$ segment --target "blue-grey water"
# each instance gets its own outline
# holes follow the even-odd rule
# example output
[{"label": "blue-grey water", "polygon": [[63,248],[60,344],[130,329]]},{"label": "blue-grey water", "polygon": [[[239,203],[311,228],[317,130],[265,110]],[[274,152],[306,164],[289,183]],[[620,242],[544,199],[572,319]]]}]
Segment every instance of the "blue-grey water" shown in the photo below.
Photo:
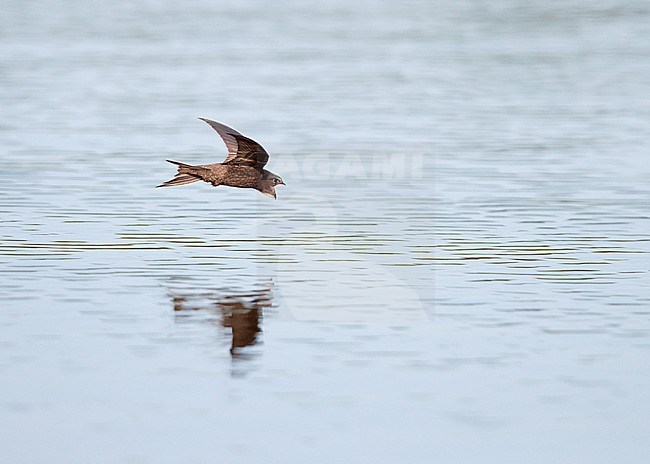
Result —
[{"label": "blue-grey water", "polygon": [[[0,414],[3,463],[577,463],[648,463],[650,424],[650,4],[643,1],[457,1],[359,2],[169,1],[6,1],[0,7]],[[284,178],[277,202],[254,191],[197,185],[155,190],[175,172],[165,159],[196,163],[219,162],[227,153],[218,135],[196,117],[221,120],[262,143],[272,155],[267,168]]]}]

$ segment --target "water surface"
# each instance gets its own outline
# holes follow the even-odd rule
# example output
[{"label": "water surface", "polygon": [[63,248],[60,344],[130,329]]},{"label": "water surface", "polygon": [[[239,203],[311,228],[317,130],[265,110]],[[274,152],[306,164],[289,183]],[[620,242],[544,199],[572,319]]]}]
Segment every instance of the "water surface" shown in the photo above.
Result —
[{"label": "water surface", "polygon": [[[650,295],[650,164],[649,160],[650,8],[643,2],[406,2],[329,2],[318,4],[248,2],[119,2],[109,5],[47,1],[6,3],[0,39],[0,157],[0,274],[1,449],[8,462],[205,463],[321,463],[645,462],[648,456]],[[220,119],[263,144],[272,155],[268,168],[286,181],[275,202],[256,192],[199,185],[153,189],[175,171],[166,158],[192,163],[218,162],[226,153],[216,133],[196,117]]]}]

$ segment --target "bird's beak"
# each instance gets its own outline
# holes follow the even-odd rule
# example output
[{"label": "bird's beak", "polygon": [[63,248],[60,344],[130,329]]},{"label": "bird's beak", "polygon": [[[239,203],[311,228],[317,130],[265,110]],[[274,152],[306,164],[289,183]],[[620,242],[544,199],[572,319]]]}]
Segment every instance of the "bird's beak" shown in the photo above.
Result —
[{"label": "bird's beak", "polygon": [[283,185],[287,186],[286,185],[285,182],[282,180],[281,180],[280,184]]}]

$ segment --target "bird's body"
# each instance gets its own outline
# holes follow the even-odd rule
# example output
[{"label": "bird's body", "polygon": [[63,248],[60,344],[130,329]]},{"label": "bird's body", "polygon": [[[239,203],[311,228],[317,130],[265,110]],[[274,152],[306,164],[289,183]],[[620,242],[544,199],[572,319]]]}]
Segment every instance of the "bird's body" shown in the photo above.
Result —
[{"label": "bird's body", "polygon": [[187,184],[202,180],[216,186],[221,185],[242,188],[253,188],[268,196],[276,198],[275,186],[284,183],[280,177],[264,169],[269,157],[265,150],[256,142],[248,138],[231,128],[220,123],[206,119],[200,118],[209,124],[217,131],[224,141],[228,149],[228,156],[223,163],[200,165],[191,165],[175,161],[167,160],[169,162],[178,166],[178,172],[174,178],[158,186],[159,187],[175,186]]}]

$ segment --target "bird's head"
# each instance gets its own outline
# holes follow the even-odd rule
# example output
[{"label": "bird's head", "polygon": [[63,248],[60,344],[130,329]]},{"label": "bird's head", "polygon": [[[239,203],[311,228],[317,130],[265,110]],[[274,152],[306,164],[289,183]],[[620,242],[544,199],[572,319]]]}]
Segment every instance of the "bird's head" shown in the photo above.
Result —
[{"label": "bird's head", "polygon": [[262,181],[262,187],[261,192],[266,195],[275,199],[277,196],[274,188],[278,185],[286,185],[282,179],[278,176],[269,172],[266,177]]}]

